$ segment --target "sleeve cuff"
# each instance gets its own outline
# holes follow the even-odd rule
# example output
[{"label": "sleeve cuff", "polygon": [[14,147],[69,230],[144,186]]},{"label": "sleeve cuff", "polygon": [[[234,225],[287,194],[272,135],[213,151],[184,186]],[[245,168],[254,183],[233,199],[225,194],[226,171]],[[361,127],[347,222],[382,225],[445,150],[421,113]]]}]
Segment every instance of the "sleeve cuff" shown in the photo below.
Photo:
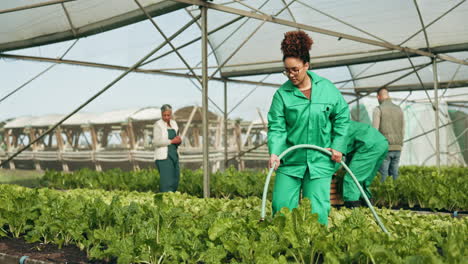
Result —
[{"label": "sleeve cuff", "polygon": [[331,146],[331,148],[340,152],[344,154],[345,152],[346,154],[347,147],[346,149],[346,145],[341,143],[342,142],[336,142],[336,143],[334,142]]}]

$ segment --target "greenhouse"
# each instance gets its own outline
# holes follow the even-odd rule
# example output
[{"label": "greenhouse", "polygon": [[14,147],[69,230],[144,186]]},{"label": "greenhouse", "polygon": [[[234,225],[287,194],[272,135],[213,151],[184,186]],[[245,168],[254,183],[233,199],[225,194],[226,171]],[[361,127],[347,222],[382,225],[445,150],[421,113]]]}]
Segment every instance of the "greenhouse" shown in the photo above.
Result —
[{"label": "greenhouse", "polygon": [[[0,66],[3,87],[0,97],[0,263],[415,263],[464,263],[468,257],[468,180],[468,5],[465,0],[332,1],[288,0],[124,0],[106,1],[76,0],[9,0],[0,2]],[[404,129],[396,176],[385,179],[381,172],[373,174],[367,187],[347,170],[352,155],[346,155],[326,184],[325,202],[333,205],[325,217],[317,211],[316,189],[311,197],[305,188],[299,189],[300,205],[275,210],[282,174],[293,159],[274,153],[273,136],[278,126],[273,108],[278,92],[301,70],[290,69],[280,47],[287,31],[304,32],[313,39],[308,70],[328,80],[348,105],[349,118],[370,128],[375,125],[375,115],[382,103],[380,90],[388,91],[392,102],[401,109]],[[336,149],[329,144],[296,153],[306,153],[306,172],[312,177],[316,154],[334,160]],[[346,189],[351,177],[362,194],[359,208],[349,208]],[[175,189],[166,189],[169,167],[161,162],[160,154],[173,161],[177,177]],[[273,158],[277,154],[282,158],[279,170],[272,174]],[[310,85],[311,94],[299,93],[304,99],[320,97]],[[321,103],[320,111],[329,112],[329,104]],[[333,123],[333,138],[341,136]],[[284,129],[283,134],[289,137],[295,131]],[[335,122],[333,113],[324,122]],[[317,127],[322,134],[329,126]]]}]

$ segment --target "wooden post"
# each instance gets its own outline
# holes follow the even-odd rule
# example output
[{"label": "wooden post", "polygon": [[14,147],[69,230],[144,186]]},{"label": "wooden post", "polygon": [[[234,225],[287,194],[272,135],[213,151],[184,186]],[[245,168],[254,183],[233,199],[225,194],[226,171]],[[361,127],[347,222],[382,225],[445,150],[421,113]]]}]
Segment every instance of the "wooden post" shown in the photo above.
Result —
[{"label": "wooden post", "polygon": [[243,147],[244,146],[249,142],[249,140],[252,128],[254,124],[252,121],[249,125],[249,126],[246,133],[246,137],[243,143]]},{"label": "wooden post", "polygon": [[69,170],[68,164],[63,160],[63,156],[62,155],[64,151],[64,144],[60,127],[59,127],[55,130],[55,134],[57,142],[59,153],[59,158],[62,164],[62,168],[64,172],[68,172]]},{"label": "wooden post", "polygon": [[200,136],[199,134],[199,130],[198,126],[194,127],[193,128],[194,144],[194,147],[198,148],[200,147],[199,136]]},{"label": "wooden post", "polygon": [[262,114],[259,108],[257,108],[257,111],[260,117],[262,123],[265,130],[267,131],[267,126]]},{"label": "wooden post", "polygon": [[91,138],[92,138],[93,162],[94,162],[96,171],[102,171],[102,168],[98,161],[95,159],[95,155],[99,148],[98,147],[98,139],[95,127],[92,124],[90,127]]},{"label": "wooden post", "polygon": [[[238,155],[242,152],[242,147],[241,134],[241,130],[240,121],[238,122],[236,122],[235,127],[236,144],[237,145]],[[244,170],[245,166],[244,161],[241,159],[243,158],[239,156],[238,159],[239,164],[238,165],[238,169],[240,170]]]},{"label": "wooden post", "polygon": [[[130,152],[136,150],[136,144],[135,135],[133,127],[133,123],[131,119],[129,119],[127,128],[127,132],[130,148]],[[133,166],[133,170],[136,171],[140,169],[137,161],[135,159],[134,161],[133,155],[130,155],[131,159],[131,162]]]},{"label": "wooden post", "polygon": [[76,150],[78,149],[79,143],[79,138],[82,132],[81,130],[77,130],[79,131],[74,131],[74,140],[73,149]]},{"label": "wooden post", "polygon": [[182,140],[185,136],[191,124],[195,114],[199,108],[196,106],[194,106],[191,113],[185,126],[181,135]]},{"label": "wooden post", "polygon": [[111,129],[110,128],[110,127],[105,125],[103,128],[103,131],[101,139],[101,146],[103,147],[107,147],[108,141],[108,136]]},{"label": "wooden post", "polygon": [[[8,132],[4,132],[6,133],[7,145],[7,153],[11,152],[12,150],[12,143],[14,143],[16,139],[16,137],[15,137],[12,129],[9,129]],[[15,165],[13,160],[12,159],[9,163],[9,167],[12,171],[13,170],[15,169]],[[11,142],[10,139],[10,134],[11,136]]]},{"label": "wooden post", "polygon": [[[30,142],[36,139],[35,133],[35,129],[31,128],[30,127],[29,136],[30,138]],[[41,167],[39,161],[34,158],[33,159],[35,167],[36,170],[40,171],[41,169]],[[34,143],[32,146],[33,152],[37,152],[38,143]]]},{"label": "wooden post", "polygon": [[[219,116],[218,119],[216,130],[215,143],[215,147],[216,151],[220,151],[221,149],[222,135],[223,119],[225,119],[221,116]],[[215,166],[215,172],[220,169],[221,165],[221,160],[217,160]]]}]

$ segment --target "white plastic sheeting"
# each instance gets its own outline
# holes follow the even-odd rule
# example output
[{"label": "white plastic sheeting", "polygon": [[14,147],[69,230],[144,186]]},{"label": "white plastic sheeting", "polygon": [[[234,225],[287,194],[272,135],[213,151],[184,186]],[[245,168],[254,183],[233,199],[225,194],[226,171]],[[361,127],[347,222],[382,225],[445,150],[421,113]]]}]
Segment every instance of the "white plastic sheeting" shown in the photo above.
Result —
[{"label": "white plastic sheeting", "polygon": [[[350,1],[332,1],[326,0],[316,1],[296,0],[286,9],[283,1],[248,1],[241,1],[269,15],[279,14],[275,17],[332,31],[415,49],[422,49],[427,48],[426,41],[414,2],[405,0],[387,1],[360,0]],[[295,28],[266,22],[263,26],[262,21],[254,19],[244,19],[208,37],[212,46],[216,48],[216,56],[220,65],[258,28],[258,30],[230,60],[222,70],[225,76],[253,74],[257,71],[277,71],[282,67],[280,45],[284,32],[296,29]],[[430,25],[426,28],[430,48],[443,52],[447,52],[451,50],[465,50],[468,42],[468,27],[466,27],[466,17],[468,17],[468,5],[463,3],[436,22],[430,24],[461,1],[451,1],[426,0],[417,2],[425,25]],[[382,56],[371,61],[380,60],[390,54],[406,57],[404,53],[372,45],[313,32],[309,32],[314,41],[311,54],[312,60],[312,66],[329,65],[343,65],[352,64],[360,59],[367,60],[376,55]],[[237,16],[209,9],[209,28],[213,29]],[[233,1],[228,6],[238,9],[252,11],[245,6]],[[197,9],[193,7],[193,13],[199,13]],[[221,3],[226,1],[214,1],[214,3]]]},{"label": "white plastic sheeting", "polygon": [[[435,116],[430,103],[412,103],[404,102],[401,106],[404,112],[405,122],[405,134],[404,139],[407,140],[432,130],[433,131],[417,138],[404,143],[400,161],[400,165],[419,165],[436,166],[435,145]],[[466,165],[458,144],[452,144],[456,139],[452,125],[448,125],[440,128],[440,141],[441,165],[459,165],[464,166]],[[370,120],[372,120],[372,114],[374,110],[378,105],[377,99],[373,98],[366,98],[361,101],[369,115]],[[441,102],[439,116],[441,126],[451,122],[448,112],[447,104]],[[399,104],[399,101],[394,100],[394,103]]]},{"label": "white plastic sheeting", "polygon": [[[304,25],[379,42],[417,49],[428,49],[433,53],[449,55],[462,60],[468,59],[468,29],[467,25],[468,5],[464,0],[416,0],[427,34],[427,43],[414,1],[400,0],[391,1],[379,0],[355,0],[349,1],[311,0],[243,0],[239,3],[235,1],[215,0],[209,2],[244,11],[253,11],[246,6],[257,9],[261,13]],[[79,0],[53,5],[8,13],[0,14],[0,51],[29,47],[75,38],[65,11],[69,13],[75,32],[79,37],[100,32],[146,19],[134,1],[116,0],[110,5],[105,1]],[[214,52],[217,65],[225,64],[221,69],[221,74],[225,77],[277,72],[282,72],[280,44],[284,33],[297,28],[250,18],[242,19],[208,36],[210,45]],[[312,69],[340,66],[349,66],[352,78],[364,77],[411,66],[403,52],[363,43],[358,41],[307,31],[314,40],[311,55]],[[138,0],[152,16],[165,14],[165,19],[189,22],[193,18],[184,12],[169,13],[174,10],[186,7],[188,3],[180,3],[176,1],[150,0]],[[468,67],[450,62],[442,62],[437,65],[440,81],[452,82],[452,87],[466,86],[468,82]],[[380,87],[413,70],[405,70],[354,81],[354,87]],[[212,30],[238,17],[238,15],[210,9],[208,13],[208,28]],[[37,3],[45,1],[17,1],[7,0],[0,3],[1,10]],[[420,85],[416,75],[412,74],[391,85]],[[424,83],[431,84],[433,80],[432,70],[430,65],[419,72]],[[414,57],[412,62],[416,65],[431,62],[429,57]],[[199,14],[198,6],[187,6],[193,16]],[[399,89],[418,89],[412,86],[407,88],[399,86]],[[164,28],[165,31],[174,31],[178,28]],[[199,49],[192,51],[198,53]]]},{"label": "white plastic sheeting", "polygon": [[[0,51],[23,48],[56,42],[75,38],[75,34],[80,37],[98,33],[140,21],[146,18],[135,2],[127,0],[78,0],[59,4],[51,5],[0,14]],[[151,15],[158,15],[182,8],[184,5],[176,2],[164,0],[141,0],[139,1]],[[0,4],[0,11],[48,2],[43,0],[2,0]],[[67,17],[68,12],[71,24]]]},{"label": "white plastic sheeting", "polygon": [[[159,108],[153,107],[145,107],[147,108],[136,109],[138,108],[132,109],[119,110],[101,113],[77,113],[63,123],[62,126],[97,124],[119,124],[128,122],[130,120],[138,121],[151,120],[157,120],[161,118],[161,112]],[[20,117],[7,122],[4,127],[5,128],[39,127],[48,127],[54,125],[63,118],[66,116],[64,115],[58,115],[54,114],[52,115],[48,115],[37,117]]]}]

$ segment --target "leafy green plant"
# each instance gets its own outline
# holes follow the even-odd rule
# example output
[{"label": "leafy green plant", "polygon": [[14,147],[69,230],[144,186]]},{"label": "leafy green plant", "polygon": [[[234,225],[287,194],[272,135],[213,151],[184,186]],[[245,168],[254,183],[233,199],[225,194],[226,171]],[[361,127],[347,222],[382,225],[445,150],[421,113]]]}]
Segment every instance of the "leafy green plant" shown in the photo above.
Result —
[{"label": "leafy green plant", "polygon": [[[468,182],[465,178],[468,174],[468,168],[460,167],[442,167],[439,173],[436,167],[406,166],[400,168],[400,176],[395,182],[389,177],[384,183],[380,183],[380,178],[376,177],[371,187],[377,205],[388,207],[414,207],[418,206],[423,208],[442,209],[451,211],[458,210],[468,210]],[[53,171],[47,171],[41,181],[42,186],[60,189],[89,188],[94,189],[156,192],[159,188],[159,172],[155,169],[142,170],[135,172],[125,172],[119,169],[115,169],[104,172],[99,172],[87,169],[71,173],[65,173]],[[252,196],[261,197],[267,170],[254,170],[238,171],[232,167],[224,171],[220,171],[211,175],[211,192],[213,197],[221,198],[248,197]],[[203,197],[203,188],[202,184],[203,174],[202,170],[182,170],[179,191],[185,193],[199,197]],[[345,171],[338,171],[338,190],[341,191],[342,181]],[[274,184],[270,184],[269,198],[271,198],[271,189]]]},{"label": "leafy green plant", "polygon": [[[291,211],[284,209],[274,217],[268,217],[264,222],[259,222],[261,200],[257,197],[225,199],[200,198],[180,193],[157,194],[150,192],[111,191],[84,189],[61,191],[46,189],[31,189],[10,185],[0,185],[0,220],[5,235],[25,237],[29,241],[39,241],[61,245],[74,244],[85,250],[91,259],[129,263],[333,263],[463,263],[468,257],[466,238],[468,234],[468,218],[454,218],[442,215],[420,215],[412,212],[377,209],[378,213],[392,235],[386,236],[375,223],[371,214],[366,208],[331,210],[328,228],[319,224],[316,215],[310,213],[310,203],[305,199],[298,208]],[[28,212],[23,220],[16,219],[20,210]]]}]

